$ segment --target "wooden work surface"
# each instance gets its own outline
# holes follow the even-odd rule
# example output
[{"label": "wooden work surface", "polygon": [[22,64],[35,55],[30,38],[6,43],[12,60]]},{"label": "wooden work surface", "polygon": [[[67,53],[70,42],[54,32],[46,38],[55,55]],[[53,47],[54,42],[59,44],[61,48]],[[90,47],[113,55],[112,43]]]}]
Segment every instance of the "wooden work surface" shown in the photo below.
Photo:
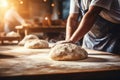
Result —
[{"label": "wooden work surface", "polygon": [[26,27],[20,28],[22,27],[18,28],[20,27],[16,28],[16,29],[19,34],[21,31],[24,31],[24,34],[27,35],[34,32],[45,32],[43,33],[50,32],[54,33],[59,32],[65,32],[66,28],[64,26],[58,25],[60,26],[50,26],[46,27],[42,26],[38,27]]},{"label": "wooden work surface", "polygon": [[[102,52],[91,50],[87,50],[89,54],[87,59],[76,61],[55,61],[50,59],[48,54],[50,49],[26,49],[26,48],[14,45],[10,46],[0,46],[0,77],[4,77],[27,76],[32,76],[39,75],[37,76],[47,75],[51,75],[58,74],[56,75],[63,74],[69,74],[69,73],[73,74],[80,73],[82,75],[81,73],[89,73],[91,74],[95,72],[110,71],[117,71],[118,75],[120,72],[120,56],[118,55],[114,55],[110,53]],[[34,78],[32,79],[34,80]],[[2,80],[1,78],[0,80]]]},{"label": "wooden work surface", "polygon": [[17,39],[17,44],[19,42],[21,38],[19,37],[9,37],[4,36],[0,37],[1,44],[4,44],[5,41],[16,41]]}]

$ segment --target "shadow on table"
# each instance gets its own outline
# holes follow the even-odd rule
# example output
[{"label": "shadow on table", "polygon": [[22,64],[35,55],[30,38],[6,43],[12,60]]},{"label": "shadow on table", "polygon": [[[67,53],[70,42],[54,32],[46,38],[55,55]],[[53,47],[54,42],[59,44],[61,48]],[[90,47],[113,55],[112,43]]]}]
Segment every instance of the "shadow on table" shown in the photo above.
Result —
[{"label": "shadow on table", "polygon": [[17,58],[15,56],[9,55],[0,54],[0,59],[12,58]]}]

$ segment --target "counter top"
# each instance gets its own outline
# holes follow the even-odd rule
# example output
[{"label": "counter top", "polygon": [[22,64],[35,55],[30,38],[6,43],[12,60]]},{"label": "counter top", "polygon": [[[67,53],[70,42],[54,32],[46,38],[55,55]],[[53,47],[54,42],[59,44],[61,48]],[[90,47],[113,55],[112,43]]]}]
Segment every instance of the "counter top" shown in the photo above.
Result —
[{"label": "counter top", "polygon": [[[27,49],[23,47],[14,45],[11,45],[7,46],[0,46],[0,77],[11,77],[20,76],[37,76],[37,78],[44,75],[56,75],[65,74],[63,75],[72,74],[76,74],[77,76],[77,73],[82,75],[82,73],[85,75],[91,75],[93,72],[95,76],[96,73],[100,74],[99,73],[99,72],[105,72],[110,73],[110,75],[115,72],[115,73],[119,74],[120,72],[120,55],[115,55],[111,53],[103,52],[92,50],[88,50],[86,49],[89,54],[87,59],[75,61],[55,61],[50,59],[49,56],[49,50],[51,49]],[[102,73],[99,75],[104,74]],[[112,73],[109,72],[113,71],[112,72]],[[116,76],[118,77],[117,74]]]}]

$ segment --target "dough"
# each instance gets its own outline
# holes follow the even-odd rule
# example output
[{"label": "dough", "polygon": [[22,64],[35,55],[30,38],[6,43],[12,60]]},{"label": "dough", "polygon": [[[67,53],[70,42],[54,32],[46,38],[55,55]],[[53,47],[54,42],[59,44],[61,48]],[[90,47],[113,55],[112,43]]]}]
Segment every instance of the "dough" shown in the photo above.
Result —
[{"label": "dough", "polygon": [[62,61],[63,59],[63,61],[67,60],[68,61],[79,60],[84,59],[88,57],[88,53],[82,48],[81,47],[71,43],[67,43],[63,44],[58,44],[52,48],[51,49],[49,55],[50,58],[54,60],[57,60]]},{"label": "dough", "polygon": [[35,39],[40,39],[35,35],[28,35],[24,37],[18,44],[18,45],[23,46],[24,46],[24,45],[27,41]]},{"label": "dough", "polygon": [[44,40],[33,39],[35,40],[30,40],[25,43],[24,47],[27,48],[35,49],[48,48],[49,46],[48,42]]},{"label": "dough", "polygon": [[8,33],[7,32],[6,37],[19,37],[21,36],[17,33],[13,31],[12,31]]}]

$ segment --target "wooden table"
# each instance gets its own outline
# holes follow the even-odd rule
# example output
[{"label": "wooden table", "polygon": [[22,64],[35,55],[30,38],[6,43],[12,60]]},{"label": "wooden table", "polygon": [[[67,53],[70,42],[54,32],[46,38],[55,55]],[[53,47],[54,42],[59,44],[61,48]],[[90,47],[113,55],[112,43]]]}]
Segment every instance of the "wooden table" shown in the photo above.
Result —
[{"label": "wooden table", "polygon": [[65,32],[65,30],[66,30],[64,26],[59,25],[57,26],[49,26],[45,27],[47,26],[34,27],[28,27],[30,26],[24,27],[20,27],[22,26],[18,27],[17,25],[16,29],[18,33],[20,33],[22,29],[24,32],[25,36],[31,33],[36,32],[45,32],[43,33],[49,32],[53,32],[51,33],[58,32]]},{"label": "wooden table", "polygon": [[17,41],[17,44],[21,39],[21,37],[9,37],[4,36],[0,37],[1,44],[3,45],[5,41]]},{"label": "wooden table", "polygon": [[87,50],[89,54],[87,59],[76,61],[55,61],[50,59],[48,54],[50,50],[51,49],[26,49],[26,48],[14,45],[14,46],[9,45],[7,46],[0,46],[0,80],[98,80],[98,79],[102,80],[106,79],[107,80],[120,80],[120,55],[114,55],[110,53],[97,51],[91,50]]}]

